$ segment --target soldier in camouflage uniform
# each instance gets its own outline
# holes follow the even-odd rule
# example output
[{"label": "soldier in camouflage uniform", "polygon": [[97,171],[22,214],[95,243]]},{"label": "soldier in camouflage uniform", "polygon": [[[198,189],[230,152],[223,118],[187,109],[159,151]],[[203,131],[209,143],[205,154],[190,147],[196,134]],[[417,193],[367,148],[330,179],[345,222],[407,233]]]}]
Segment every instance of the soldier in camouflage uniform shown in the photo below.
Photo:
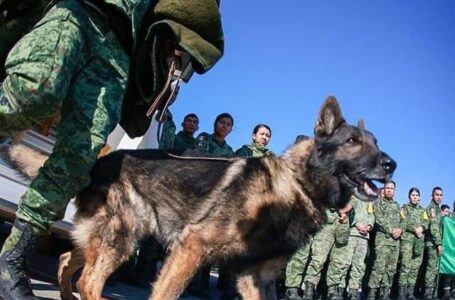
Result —
[{"label": "soldier in camouflage uniform", "polygon": [[403,232],[402,225],[400,221],[400,207],[398,203],[393,200],[396,184],[392,181],[385,183],[384,190],[384,198],[379,199],[375,206],[375,227],[376,235],[374,245],[374,259],[371,273],[368,284],[369,290],[368,295],[368,299],[376,299],[376,294],[380,288],[379,299],[389,299],[390,288],[392,287],[393,279],[397,266],[400,248],[400,238]]},{"label": "soldier in camouflage uniform", "polygon": [[164,122],[162,132],[159,143],[159,148],[163,150],[175,150],[179,152],[183,152],[188,149],[196,149],[196,140],[194,137],[194,133],[198,130],[199,120],[197,115],[193,113],[187,114],[184,118],[182,124],[182,129],[175,135],[176,128],[175,124],[169,111],[169,115],[166,121]]},{"label": "soldier in camouflage uniform", "polygon": [[234,152],[231,146],[228,145],[225,139],[229,134],[232,130],[234,123],[233,117],[228,113],[222,113],[216,117],[214,124],[214,134],[209,134],[205,132],[201,133],[197,138],[197,144],[196,149],[199,151],[213,154],[218,156],[229,157],[234,156]]},{"label": "soldier in camouflage uniform", "polygon": [[401,256],[401,266],[398,273],[399,277],[398,285],[399,287],[399,294],[398,299],[402,300],[407,299],[415,299],[414,295],[414,291],[417,281],[419,269],[422,263],[424,246],[424,236],[425,231],[428,227],[428,217],[424,209],[420,204],[420,190],[414,187],[409,190],[408,197],[410,202],[402,206],[400,215],[404,230],[405,230],[401,238],[400,254]]},{"label": "soldier in camouflage uniform", "polygon": [[267,154],[273,154],[270,150],[266,148],[270,140],[271,136],[271,130],[269,126],[265,124],[259,124],[254,127],[252,137],[252,144],[244,145],[235,152],[235,156],[246,157],[261,157]]},{"label": "soldier in camouflage uniform", "polygon": [[[353,210],[350,215],[351,222],[350,223],[350,234],[345,259],[349,270],[350,267],[349,277],[346,280],[342,279],[342,287],[348,286],[348,298],[352,300],[356,300],[359,298],[362,286],[362,281],[365,274],[366,265],[365,261],[368,251],[368,242],[371,230],[373,229],[375,220],[374,213],[373,204],[360,200],[353,196],[351,199]],[[347,275],[346,272],[343,277]]]},{"label": "soldier in camouflage uniform", "polygon": [[328,299],[343,299],[341,285],[341,281],[342,275],[345,271],[346,265],[344,257],[349,237],[349,229],[348,214],[353,205],[349,204],[341,210],[331,209],[326,209],[327,222],[321,230],[315,234],[311,248],[311,254],[310,259],[304,279],[304,299],[312,300],[314,296],[314,292],[321,278],[322,270],[330,254],[330,260],[327,275]]},{"label": "soldier in camouflage uniform", "polygon": [[443,196],[443,190],[439,187],[434,187],[432,191],[432,199],[426,210],[426,212],[429,218],[429,228],[425,235],[425,259],[426,263],[425,278],[425,292],[424,299],[433,299],[433,295],[436,293],[435,288],[437,286],[436,282],[438,277],[439,259],[443,252],[442,243],[441,216],[440,206]]},{"label": "soldier in camouflage uniform", "polygon": [[307,244],[299,249],[291,258],[288,262],[286,267],[285,276],[285,283],[286,289],[285,300],[299,300],[302,298],[300,296],[301,288],[306,271],[309,261],[311,247],[313,240],[311,236]]},{"label": "soldier in camouflage uniform", "polygon": [[[62,0],[55,3],[33,29],[18,42],[9,53],[5,64],[6,76],[0,88],[0,140],[29,128],[31,124],[48,118],[61,107],[61,119],[57,129],[56,142],[52,153],[19,203],[14,226],[0,253],[0,297],[4,299],[35,299],[29,281],[24,272],[26,256],[34,246],[37,237],[48,232],[51,225],[62,218],[69,200],[82,188],[90,183],[89,173],[109,134],[124,116],[130,116],[132,120],[146,118],[144,109],[138,112],[122,111],[122,103],[126,90],[130,65],[130,57],[138,64],[136,53],[145,52],[142,67],[149,67],[147,76],[137,78],[132,86],[149,86],[150,101],[164,88],[171,62],[179,61],[176,50],[182,49],[194,59],[196,71],[205,72],[222,56],[223,44],[220,16],[217,3],[213,0],[174,1],[164,0],[152,4],[152,0],[116,0],[94,1]],[[139,39],[140,27],[147,14],[150,23],[145,24],[148,34],[142,44]],[[141,135],[149,124],[149,119],[140,133],[132,127],[124,127],[131,136]],[[147,99],[135,99],[130,101],[138,101],[148,108],[144,103]]]}]

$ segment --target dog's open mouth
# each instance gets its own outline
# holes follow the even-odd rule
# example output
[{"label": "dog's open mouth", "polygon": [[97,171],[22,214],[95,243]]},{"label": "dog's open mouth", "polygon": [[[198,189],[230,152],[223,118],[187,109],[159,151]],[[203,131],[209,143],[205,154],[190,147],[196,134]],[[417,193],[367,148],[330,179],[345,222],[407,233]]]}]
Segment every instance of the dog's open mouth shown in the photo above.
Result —
[{"label": "dog's open mouth", "polygon": [[379,190],[373,181],[377,181],[384,182],[384,179],[372,179],[364,178],[356,177],[358,178],[353,178],[345,174],[343,175],[349,184],[353,188],[353,192],[354,196],[364,201],[374,201],[377,199]]}]

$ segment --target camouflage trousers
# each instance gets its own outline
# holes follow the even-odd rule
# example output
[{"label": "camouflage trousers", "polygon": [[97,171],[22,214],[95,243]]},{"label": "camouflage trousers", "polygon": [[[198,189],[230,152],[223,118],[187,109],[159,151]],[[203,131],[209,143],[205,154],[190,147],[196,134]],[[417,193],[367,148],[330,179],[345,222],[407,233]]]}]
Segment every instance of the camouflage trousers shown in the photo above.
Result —
[{"label": "camouflage trousers", "polygon": [[[346,263],[344,258],[347,244],[340,244],[336,242],[336,237],[340,230],[349,233],[349,223],[340,224],[336,221],[333,223],[327,223],[315,236],[311,248],[311,253],[310,260],[304,280],[304,282],[309,282],[317,286],[321,278],[322,270],[330,254],[330,261],[327,273],[327,286],[340,285],[342,276],[346,268]],[[343,230],[345,226],[348,230]],[[314,249],[318,249],[315,252]]]},{"label": "camouflage trousers", "polygon": [[394,275],[396,272],[399,255],[399,247],[395,246],[380,244],[375,244],[375,255],[372,270],[368,284],[368,288],[372,289],[385,288],[390,289],[392,285]]},{"label": "camouflage trousers", "polygon": [[428,288],[433,288],[436,286],[436,282],[438,277],[439,262],[439,258],[436,251],[437,247],[435,246],[427,246],[425,250],[426,250],[425,255],[426,264],[425,275],[425,287]]},{"label": "camouflage trousers", "polygon": [[415,253],[414,244],[413,242],[401,241],[400,249],[401,261],[401,266],[399,270],[399,286],[408,286],[412,287],[416,284],[420,266],[421,266],[423,258],[423,247],[421,253]]},{"label": "camouflage trousers", "polygon": [[[358,290],[362,285],[362,281],[365,274],[366,264],[365,259],[367,255],[368,251],[368,239],[358,236],[350,236],[348,244],[345,255],[345,259],[347,264],[347,269],[351,268],[350,269],[348,278],[341,280],[342,284],[341,287],[345,288],[347,283],[349,289],[353,289]],[[347,272],[343,275],[346,276]]]},{"label": "camouflage trousers", "polygon": [[285,286],[288,288],[294,287],[299,288],[303,282],[303,278],[307,267],[310,253],[311,246],[313,239],[312,237],[306,245],[299,249],[291,258],[287,264],[285,274],[286,275],[285,282]]},{"label": "camouflage trousers", "polygon": [[61,107],[61,119],[57,128],[56,142],[52,153],[21,199],[17,213],[17,217],[31,224],[38,233],[45,233],[54,222],[62,218],[69,200],[83,187],[88,185],[90,180],[89,173],[97,158],[98,153],[105,143],[109,134],[119,121],[123,97],[126,87],[129,59],[114,35],[103,22],[88,13],[78,0],[64,0],[58,2],[31,31],[19,41],[9,53],[6,63],[7,76],[3,83],[3,97],[0,103],[0,136],[11,136],[18,132],[29,128],[33,122],[40,121],[49,117]]}]

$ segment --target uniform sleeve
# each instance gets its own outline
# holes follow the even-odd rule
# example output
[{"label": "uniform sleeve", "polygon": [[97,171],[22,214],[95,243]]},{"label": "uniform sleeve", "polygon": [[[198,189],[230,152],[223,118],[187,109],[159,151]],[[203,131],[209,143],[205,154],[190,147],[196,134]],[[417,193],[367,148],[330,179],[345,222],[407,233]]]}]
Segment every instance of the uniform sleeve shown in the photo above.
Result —
[{"label": "uniform sleeve", "polygon": [[169,150],[173,149],[174,145],[174,141],[176,129],[175,121],[174,123],[171,112],[167,112],[166,115],[166,119],[163,125],[162,131],[159,142],[159,149],[165,150]]},{"label": "uniform sleeve", "polygon": [[403,205],[400,210],[400,228],[402,228],[407,232],[414,233],[414,227],[411,221],[410,223],[409,220],[408,211],[406,205]]},{"label": "uniform sleeve", "polygon": [[433,241],[436,246],[438,246],[442,244],[442,238],[441,229],[440,220],[436,215],[435,217],[431,217],[429,224],[429,228]]},{"label": "uniform sleeve", "polygon": [[244,157],[250,157],[251,155],[251,150],[245,145],[243,146],[237,150],[235,152],[235,156]]},{"label": "uniform sleeve", "polygon": [[375,215],[375,223],[377,227],[378,230],[384,233],[391,235],[393,227],[388,216],[383,209],[379,203],[377,206],[376,204]]},{"label": "uniform sleeve", "polygon": [[425,231],[429,229],[429,218],[427,213],[425,209],[421,210],[423,211],[421,217],[421,222],[420,226],[422,226],[423,227]]},{"label": "uniform sleeve", "polygon": [[372,211],[370,212],[370,206],[374,206],[373,205],[372,203],[368,203],[366,208],[365,217],[365,223],[366,225],[370,225],[373,229],[373,227],[375,223],[375,216],[374,211],[373,213],[374,208],[371,209]]}]

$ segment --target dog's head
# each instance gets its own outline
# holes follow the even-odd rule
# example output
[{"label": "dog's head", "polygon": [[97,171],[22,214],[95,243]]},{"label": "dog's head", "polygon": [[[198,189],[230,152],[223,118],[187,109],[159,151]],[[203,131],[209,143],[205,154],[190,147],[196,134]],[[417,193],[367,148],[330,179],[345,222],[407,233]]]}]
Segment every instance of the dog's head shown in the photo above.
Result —
[{"label": "dog's head", "polygon": [[352,194],[363,201],[373,201],[377,199],[377,189],[373,181],[385,182],[390,179],[396,167],[395,161],[379,149],[376,139],[373,134],[365,129],[362,121],[356,126],[349,125],[343,117],[337,100],[331,96],[323,103],[315,128],[315,145],[308,161],[308,167],[327,180],[328,188],[328,195],[329,205],[336,207],[344,206]]}]

